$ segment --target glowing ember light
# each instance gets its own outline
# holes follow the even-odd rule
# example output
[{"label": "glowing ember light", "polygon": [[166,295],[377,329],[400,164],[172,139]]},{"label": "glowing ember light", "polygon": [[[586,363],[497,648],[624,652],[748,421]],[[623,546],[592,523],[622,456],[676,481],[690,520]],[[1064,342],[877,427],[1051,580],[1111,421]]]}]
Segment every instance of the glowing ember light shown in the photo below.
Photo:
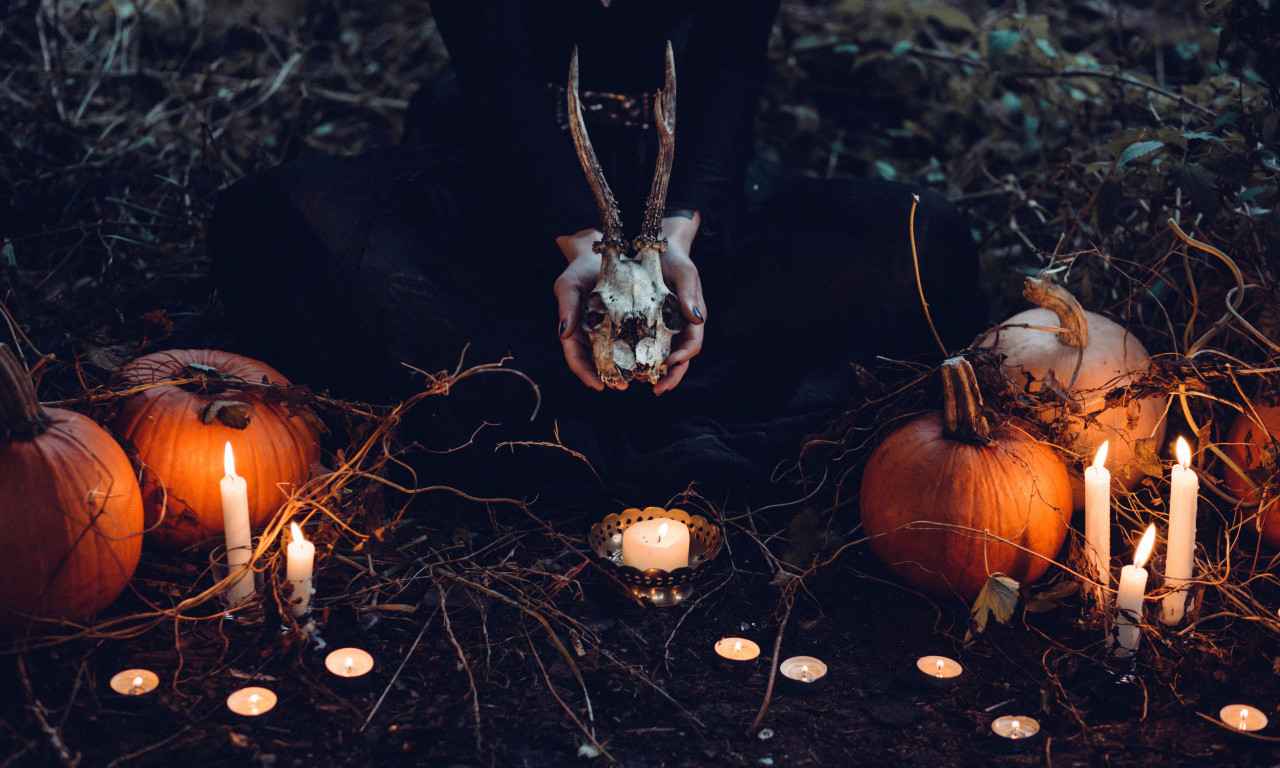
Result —
[{"label": "glowing ember light", "polygon": [[1139,544],[1135,552],[1134,565],[1138,567],[1144,566],[1153,549],[1155,541],[1155,525],[1151,524],[1141,539]]},{"label": "glowing ember light", "polygon": [[1191,454],[1189,445],[1185,438],[1180,436],[1176,442],[1175,449],[1175,453],[1179,464],[1185,466],[1190,465]]},{"label": "glowing ember light", "polygon": [[234,454],[231,444],[228,440],[225,445],[224,456],[224,465],[225,475],[231,477],[236,477]]},{"label": "glowing ember light", "polygon": [[1109,441],[1104,441],[1098,449],[1093,463],[1093,467],[1100,469],[1104,468],[1106,458],[1108,454],[1109,445]]}]

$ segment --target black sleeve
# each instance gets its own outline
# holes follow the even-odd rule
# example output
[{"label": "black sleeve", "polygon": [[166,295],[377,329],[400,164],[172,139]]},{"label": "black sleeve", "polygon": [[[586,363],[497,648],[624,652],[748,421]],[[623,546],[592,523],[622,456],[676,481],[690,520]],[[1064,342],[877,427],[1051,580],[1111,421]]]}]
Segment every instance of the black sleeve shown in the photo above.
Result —
[{"label": "black sleeve", "polygon": [[690,34],[683,68],[677,70],[677,110],[676,147],[667,206],[701,209],[706,220],[713,223],[742,195],[746,166],[751,152],[759,94],[767,69],[767,47],[780,0],[711,0],[701,5]]},{"label": "black sleeve", "polygon": [[500,199],[493,200],[495,215],[533,229],[526,233],[540,241],[599,225],[599,215],[569,137],[558,127],[553,106],[534,62],[519,0],[432,0],[431,8],[457,76],[480,169],[490,179],[501,180]]}]

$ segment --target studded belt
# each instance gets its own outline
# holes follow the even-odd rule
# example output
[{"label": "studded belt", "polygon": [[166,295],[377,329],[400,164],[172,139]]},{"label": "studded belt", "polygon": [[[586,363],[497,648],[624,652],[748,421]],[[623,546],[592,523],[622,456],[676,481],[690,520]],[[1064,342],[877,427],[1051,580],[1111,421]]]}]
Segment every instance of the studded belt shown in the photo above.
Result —
[{"label": "studded belt", "polygon": [[[594,91],[582,91],[580,96],[585,122],[589,125],[595,124],[637,128],[649,131],[652,127],[654,103],[654,95],[649,93],[639,94],[624,94]],[[557,121],[562,130],[568,130],[567,88],[562,85],[548,84],[547,88],[554,101]]]}]

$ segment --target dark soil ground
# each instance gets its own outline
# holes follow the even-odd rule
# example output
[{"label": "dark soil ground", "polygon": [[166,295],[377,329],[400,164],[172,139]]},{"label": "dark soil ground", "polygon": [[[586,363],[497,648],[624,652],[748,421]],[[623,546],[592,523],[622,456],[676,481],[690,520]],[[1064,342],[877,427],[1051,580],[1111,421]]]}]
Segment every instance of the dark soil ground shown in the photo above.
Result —
[{"label": "dark soil ground", "polygon": [[[1240,523],[1246,513],[1206,491],[1200,521],[1200,567],[1206,574],[1192,620],[1180,628],[1144,627],[1142,651],[1131,676],[1107,667],[1103,616],[1080,602],[1068,573],[1027,589],[1006,626],[993,623],[969,641],[970,605],[930,600],[901,586],[860,539],[857,476],[884,415],[917,407],[920,395],[888,397],[915,370],[888,365],[806,454],[811,474],[832,479],[807,498],[798,484],[793,504],[752,507],[693,496],[674,501],[717,522],[727,543],[686,604],[665,610],[633,604],[589,554],[586,531],[604,512],[618,511],[665,500],[619,500],[617,511],[582,504],[465,500],[447,492],[408,494],[356,481],[336,510],[348,525],[319,529],[316,635],[280,623],[269,589],[265,623],[249,627],[220,619],[210,605],[175,607],[211,585],[201,554],[145,553],[131,587],[102,617],[100,626],[46,638],[7,642],[0,657],[0,766],[1280,765],[1280,731],[1234,733],[1216,721],[1220,706],[1241,701],[1280,721],[1280,589],[1270,575],[1270,556]],[[773,67],[761,113],[762,152],[816,174],[880,175],[926,183],[973,215],[996,321],[1021,308],[1020,279],[1047,266],[1066,268],[1081,302],[1125,320],[1152,350],[1171,361],[1221,315],[1232,272],[1202,250],[1169,235],[1168,218],[1232,258],[1253,288],[1213,345],[1255,374],[1235,390],[1220,367],[1192,363],[1159,385],[1199,382],[1186,413],[1216,440],[1229,413],[1223,406],[1276,391],[1277,21],[1255,1],[1207,8],[1160,0],[1113,6],[1105,3],[786,2],[773,43]],[[0,16],[1,339],[21,353],[44,401],[101,415],[112,403],[109,375],[136,353],[176,347],[236,348],[209,280],[202,235],[214,194],[239,176],[311,152],[353,153],[399,139],[408,98],[445,61],[425,2],[228,4],[199,28],[166,18],[174,4],[140,17],[120,4],[13,3]],[[390,409],[324,401],[329,458],[363,445]],[[373,679],[363,688],[333,686],[321,664],[325,648],[357,645],[377,662]],[[816,655],[830,666],[829,680],[801,696],[774,686],[772,658]],[[256,725],[232,721],[223,702],[251,680],[276,690],[274,716]],[[161,687],[145,708],[128,706],[106,688],[115,671],[140,665],[159,672]],[[761,643],[765,659],[755,669],[728,672],[712,662],[717,637],[739,635]],[[967,671],[952,689],[919,685],[916,657],[936,653],[958,658]],[[1017,754],[989,734],[993,718],[1010,713],[1036,717],[1043,727]],[[1138,495],[1117,526],[1113,553],[1131,552],[1128,531],[1160,515],[1159,493]],[[361,468],[399,480],[394,439]],[[1079,536],[1073,535],[1059,560],[1075,563]],[[1175,411],[1171,431],[1197,432]],[[1202,478],[1221,477],[1206,454]]]}]

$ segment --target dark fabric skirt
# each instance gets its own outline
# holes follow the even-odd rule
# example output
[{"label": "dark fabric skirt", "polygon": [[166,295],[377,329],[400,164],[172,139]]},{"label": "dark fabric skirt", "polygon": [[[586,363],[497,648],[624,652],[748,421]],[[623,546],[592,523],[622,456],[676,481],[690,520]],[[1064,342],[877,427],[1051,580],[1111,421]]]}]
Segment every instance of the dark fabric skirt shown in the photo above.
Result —
[{"label": "dark fabric skirt", "polygon": [[[704,349],[679,387],[657,398],[647,386],[597,393],[582,385],[563,361],[552,284],[565,265],[554,244],[529,242],[521,212],[505,205],[500,186],[481,185],[453,122],[436,110],[410,132],[418,145],[382,148],[354,157],[312,156],[241,179],[219,195],[207,233],[215,280],[244,352],[278,368],[296,382],[345,397],[383,403],[415,392],[422,380],[407,365],[431,373],[498,361],[529,376],[539,388],[541,406],[531,421],[536,396],[520,377],[488,374],[466,381],[444,397],[428,399],[406,424],[406,438],[437,452],[468,443],[468,447],[424,461],[425,482],[444,482],[472,494],[524,496],[590,489],[638,505],[658,504],[690,485],[712,498],[740,489],[763,494],[778,470],[797,458],[804,436],[841,412],[853,390],[853,363],[870,363],[877,357],[936,360],[942,355],[929,330],[918,294],[908,228],[913,193],[922,198],[914,220],[921,281],[933,321],[949,350],[967,345],[986,319],[978,287],[978,257],[967,220],[954,206],[932,192],[881,180],[816,180],[758,160],[751,164],[740,210],[703,225],[691,254],[701,273],[708,310]],[[591,130],[608,178],[623,200],[642,200],[651,169],[643,136]],[[560,442],[590,463],[561,450],[510,442]],[[623,221],[639,222],[641,209],[632,201]]]}]

